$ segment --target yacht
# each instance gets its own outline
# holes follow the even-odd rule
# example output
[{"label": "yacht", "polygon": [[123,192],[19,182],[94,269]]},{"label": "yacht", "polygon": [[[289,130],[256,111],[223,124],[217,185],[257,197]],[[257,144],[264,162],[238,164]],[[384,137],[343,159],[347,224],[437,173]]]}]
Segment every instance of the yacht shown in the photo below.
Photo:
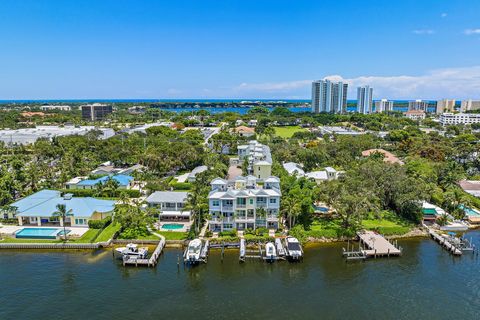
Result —
[{"label": "yacht", "polygon": [[274,243],[270,242],[267,242],[265,246],[265,259],[270,262],[272,262],[277,259],[277,254],[276,249]]},{"label": "yacht", "polygon": [[297,238],[290,236],[289,235],[286,239],[286,247],[288,259],[289,258],[293,260],[299,260],[303,258],[303,251],[300,243]]},{"label": "yacht", "polygon": [[184,262],[189,263],[196,263],[200,262],[200,258],[202,246],[202,241],[199,239],[195,239],[191,241],[190,241],[184,253]]},{"label": "yacht", "polygon": [[457,220],[450,222],[444,226],[442,226],[441,225],[440,230],[445,231],[463,232],[468,230],[469,226],[465,222]]},{"label": "yacht", "polygon": [[148,254],[148,248],[145,247],[139,248],[137,244],[131,243],[130,243],[125,246],[127,247],[120,247],[115,249],[115,253],[117,257],[117,258],[132,257],[140,258],[142,259],[147,258]]}]

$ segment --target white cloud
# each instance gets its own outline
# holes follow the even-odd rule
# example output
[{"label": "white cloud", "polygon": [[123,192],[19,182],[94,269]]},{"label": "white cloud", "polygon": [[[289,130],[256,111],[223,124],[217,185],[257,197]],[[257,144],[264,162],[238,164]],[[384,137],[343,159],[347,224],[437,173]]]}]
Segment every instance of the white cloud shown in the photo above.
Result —
[{"label": "white cloud", "polygon": [[448,14],[447,13],[443,13],[440,15],[442,19],[443,18],[444,18],[448,16]]},{"label": "white cloud", "polygon": [[471,35],[480,34],[480,28],[476,28],[478,29],[468,29],[464,30],[464,34],[469,35]]},{"label": "white cloud", "polygon": [[435,31],[431,29],[419,29],[411,31],[415,34],[420,35],[431,35],[435,33]]},{"label": "white cloud", "polygon": [[[339,81],[343,81],[349,83],[349,98],[356,98],[356,86],[369,85],[374,88],[374,98],[405,99],[430,99],[453,98],[457,99],[476,98],[480,98],[480,66],[472,66],[474,67],[449,68],[433,70],[421,75],[372,76],[367,75],[354,78],[344,78],[339,75],[330,75],[324,78]],[[283,98],[296,97],[300,96],[309,99],[312,80],[297,80],[297,81],[274,83],[243,83],[233,89],[233,95],[247,97]]]}]

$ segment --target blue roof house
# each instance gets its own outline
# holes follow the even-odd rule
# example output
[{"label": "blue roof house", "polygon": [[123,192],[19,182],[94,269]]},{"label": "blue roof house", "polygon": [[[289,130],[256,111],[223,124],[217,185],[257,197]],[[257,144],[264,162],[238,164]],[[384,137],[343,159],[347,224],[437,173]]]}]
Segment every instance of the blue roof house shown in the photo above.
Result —
[{"label": "blue roof house", "polygon": [[71,216],[66,217],[65,221],[65,225],[72,226],[88,226],[88,221],[102,219],[113,212],[115,205],[115,201],[109,200],[102,200],[89,197],[74,197],[70,194],[65,194],[62,196],[61,192],[53,190],[43,190],[23,198],[11,204],[10,207],[15,207],[19,225],[25,224],[42,226],[43,225],[58,225],[63,226],[64,222],[61,218],[55,216],[54,214],[57,210],[57,204],[65,204],[67,211],[71,211]]},{"label": "blue roof house", "polygon": [[110,179],[117,181],[120,189],[128,189],[132,186],[134,179],[132,176],[119,174],[117,175],[103,176],[99,178],[95,179],[83,179],[78,177],[73,179],[66,183],[66,189],[95,189],[97,184],[101,183],[102,184],[106,183]]}]

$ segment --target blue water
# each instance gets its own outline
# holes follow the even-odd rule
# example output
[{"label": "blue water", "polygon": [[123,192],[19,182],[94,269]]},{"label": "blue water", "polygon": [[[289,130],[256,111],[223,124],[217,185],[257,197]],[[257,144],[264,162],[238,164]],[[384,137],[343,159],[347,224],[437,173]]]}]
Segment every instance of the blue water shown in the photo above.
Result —
[{"label": "blue water", "polygon": [[19,231],[15,234],[16,238],[30,238],[39,239],[43,238],[48,239],[56,238],[56,236],[63,233],[62,229],[56,228],[24,228]]},{"label": "blue water", "polygon": [[[32,251],[0,250],[0,319],[24,319],[115,320],[140,319],[144,320],[171,319],[364,319],[406,320],[415,319],[463,320],[478,319],[480,308],[480,260],[477,254],[466,253],[460,257],[455,257],[430,238],[399,239],[398,243],[403,249],[402,257],[375,259],[359,262],[346,263],[341,254],[346,243],[313,245],[305,248],[305,260],[300,263],[279,262],[268,264],[253,259],[241,264],[238,258],[239,250],[211,250],[207,263],[190,269],[177,264],[183,253],[181,249],[166,249],[160,257],[158,265],[154,268],[126,267],[112,256],[111,249],[92,251]],[[465,236],[478,246],[480,242],[480,231],[472,231]]]}]

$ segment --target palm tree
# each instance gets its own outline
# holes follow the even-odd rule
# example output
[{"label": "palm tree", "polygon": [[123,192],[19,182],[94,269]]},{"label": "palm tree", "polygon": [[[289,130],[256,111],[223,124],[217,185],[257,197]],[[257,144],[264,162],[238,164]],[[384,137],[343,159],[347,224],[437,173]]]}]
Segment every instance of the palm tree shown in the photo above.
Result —
[{"label": "palm tree", "polygon": [[63,220],[63,229],[64,241],[68,240],[67,239],[65,224],[66,217],[69,216],[73,216],[72,209],[67,210],[66,205],[64,204],[57,204],[56,209],[58,210],[53,213],[54,218],[55,216],[58,217]]}]

